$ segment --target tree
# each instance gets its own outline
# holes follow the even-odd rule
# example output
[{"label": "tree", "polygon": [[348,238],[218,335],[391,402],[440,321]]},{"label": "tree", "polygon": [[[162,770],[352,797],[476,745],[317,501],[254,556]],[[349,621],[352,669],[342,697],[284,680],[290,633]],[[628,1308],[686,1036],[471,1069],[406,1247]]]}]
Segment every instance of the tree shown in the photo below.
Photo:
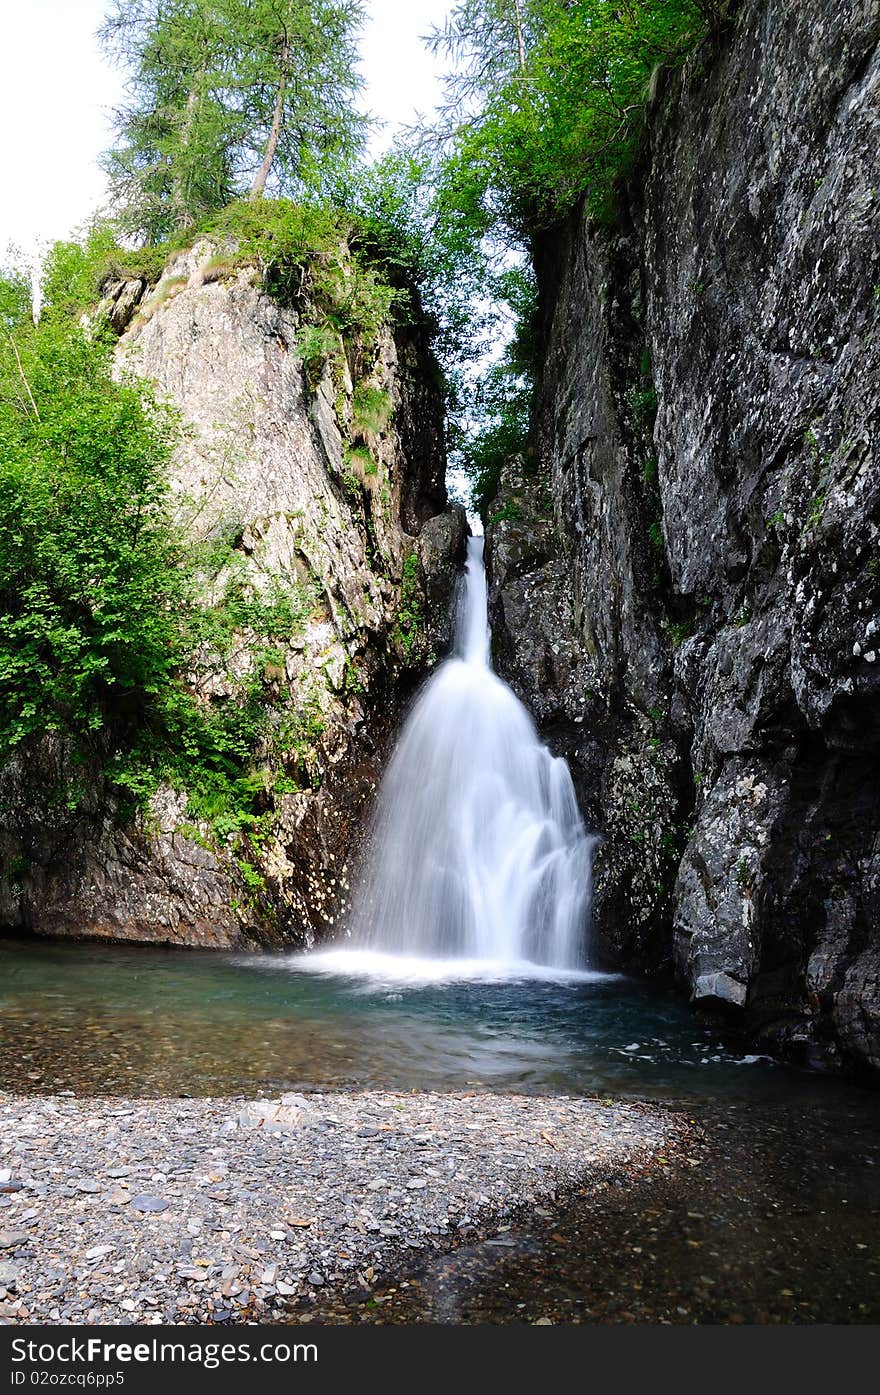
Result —
[{"label": "tree", "polygon": [[240,118],[240,138],[237,153],[240,173],[251,178],[249,197],[260,198],[273,183],[278,192],[293,196],[316,177],[316,168],[324,162],[345,162],[360,148],[365,121],[354,108],[354,99],[362,84],[357,68],[356,34],[364,14],[360,0],[225,0],[226,21],[236,45],[233,99]]},{"label": "tree", "polygon": [[[77,318],[47,300],[47,311],[34,326],[24,279],[13,273],[0,277],[0,675],[0,757],[48,730],[62,730],[86,741],[105,726],[110,709],[122,725],[141,715],[172,670],[176,655],[181,583],[168,521],[166,467],[175,428],[172,415],[156,405],[146,384],[114,382],[112,375],[112,336],[86,332]],[[49,285],[61,285],[52,254],[49,266]]]},{"label": "tree", "polygon": [[164,240],[171,232],[184,230],[208,212],[224,206],[234,195],[231,153],[236,132],[224,99],[225,72],[230,60],[218,9],[199,0],[117,0],[99,33],[102,43],[128,74],[128,102],[116,114],[117,144],[103,157],[113,196],[128,230],[150,241]]},{"label": "tree", "polygon": [[349,158],[358,147],[365,122],[352,103],[360,84],[355,37],[362,15],[360,0],[116,0],[99,34],[106,48],[128,73],[128,102],[116,115],[117,144],[104,157],[112,192],[128,230],[154,242],[184,230],[245,192],[258,199],[269,189],[294,195],[311,185],[323,161]]},{"label": "tree", "polygon": [[706,32],[717,27],[723,7],[719,0],[458,0],[443,28],[433,33],[432,48],[446,53],[454,65],[447,84],[447,102],[440,131],[445,156],[443,176],[448,199],[517,241],[558,219],[584,194],[595,216],[608,216],[612,181],[628,164],[637,143],[650,78],[657,65],[679,63]]}]

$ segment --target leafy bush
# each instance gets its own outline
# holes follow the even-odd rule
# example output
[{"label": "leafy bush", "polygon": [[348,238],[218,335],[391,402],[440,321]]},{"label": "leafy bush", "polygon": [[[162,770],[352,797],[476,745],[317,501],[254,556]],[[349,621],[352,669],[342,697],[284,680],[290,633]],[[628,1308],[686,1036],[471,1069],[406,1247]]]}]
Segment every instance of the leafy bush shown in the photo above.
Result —
[{"label": "leafy bush", "polygon": [[[283,669],[276,645],[302,632],[316,604],[315,594],[292,578],[273,577],[257,592],[243,556],[228,539],[194,547],[173,524],[166,472],[179,427],[174,412],[158,403],[144,381],[113,381],[113,336],[99,326],[79,323],[80,287],[60,273],[65,264],[84,276],[90,253],[79,262],[65,246],[54,254],[44,314],[36,327],[30,319],[30,287],[15,273],[0,279],[0,576],[0,761],[51,731],[63,734],[75,759],[98,761],[120,796],[123,819],[145,805],[162,780],[189,792],[188,818],[210,824],[214,841],[256,840],[271,823],[274,780],[313,781],[306,746],[320,728],[311,705],[283,721],[275,708]],[[248,674],[228,681],[226,697],[212,702],[198,697],[189,677],[221,666],[244,635],[254,658]],[[268,772],[286,761],[294,767],[286,777]],[[60,792],[75,803],[78,791]]]},{"label": "leafy bush", "polygon": [[339,333],[328,324],[312,324],[308,323],[299,331],[293,345],[294,351],[302,361],[312,387],[317,386],[326,365],[342,355],[345,350]]},{"label": "leafy bush", "polygon": [[158,282],[169,259],[178,248],[170,243],[136,249],[124,249],[118,245],[116,226],[108,220],[96,219],[80,241],[57,242],[52,248],[44,266],[41,289],[45,315],[65,319],[92,312],[107,281],[114,279],[141,278],[151,286]]},{"label": "leafy bush", "polygon": [[418,556],[414,552],[407,555],[402,571],[399,608],[392,636],[393,641],[401,653],[406,664],[415,664],[421,659],[421,651],[425,644],[425,619],[422,602],[423,597]]},{"label": "leafy bush", "polygon": [[167,524],[165,471],[173,434],[172,414],[156,405],[144,383],[114,383],[110,375],[110,344],[100,335],[90,338],[77,326],[47,317],[37,329],[24,322],[0,341],[0,749],[5,753],[46,730],[67,730],[83,737],[104,727],[111,705],[118,723],[134,723],[167,682],[180,653],[175,616],[182,590],[175,543]]}]

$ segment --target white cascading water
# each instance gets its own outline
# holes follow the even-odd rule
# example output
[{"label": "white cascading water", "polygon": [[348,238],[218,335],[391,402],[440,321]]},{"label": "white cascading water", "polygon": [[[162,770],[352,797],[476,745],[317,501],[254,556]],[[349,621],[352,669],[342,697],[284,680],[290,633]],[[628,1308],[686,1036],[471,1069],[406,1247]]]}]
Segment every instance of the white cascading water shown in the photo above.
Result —
[{"label": "white cascading water", "polygon": [[530,964],[556,970],[579,969],[587,963],[585,939],[590,897],[590,841],[581,822],[568,766],[542,745],[530,716],[507,685],[492,672],[482,537],[471,537],[457,617],[454,655],[440,666],[419,697],[405,725],[381,787],[371,835],[371,852],[349,923],[352,942],[364,949],[412,957],[489,961],[501,965]]}]

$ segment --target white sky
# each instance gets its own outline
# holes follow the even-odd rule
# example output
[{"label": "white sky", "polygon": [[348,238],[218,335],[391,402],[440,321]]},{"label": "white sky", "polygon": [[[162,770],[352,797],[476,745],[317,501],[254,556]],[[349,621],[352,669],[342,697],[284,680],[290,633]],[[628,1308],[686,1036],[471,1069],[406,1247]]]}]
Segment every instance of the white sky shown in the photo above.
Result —
[{"label": "white sky", "polygon": [[[105,11],[105,0],[0,0],[3,42],[0,46],[0,129],[3,133],[2,163],[4,198],[0,211],[0,261],[10,245],[30,255],[41,244],[69,236],[102,202],[105,184],[95,161],[110,140],[109,117],[121,94],[121,76],[104,61],[94,37]],[[438,68],[420,40],[450,9],[452,0],[367,0],[369,20],[362,37],[362,66],[368,84],[363,104],[386,124],[373,138],[374,154],[388,145],[395,130],[421,113],[429,114],[440,97]]]}]

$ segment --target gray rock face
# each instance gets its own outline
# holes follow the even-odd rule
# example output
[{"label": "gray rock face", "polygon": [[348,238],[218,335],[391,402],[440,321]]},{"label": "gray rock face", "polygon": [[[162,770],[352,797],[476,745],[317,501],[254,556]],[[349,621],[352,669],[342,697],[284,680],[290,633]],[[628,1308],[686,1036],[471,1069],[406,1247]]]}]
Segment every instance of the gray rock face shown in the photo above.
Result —
[{"label": "gray rock face", "polygon": [[[449,604],[455,572],[463,557],[466,525],[460,510],[445,513],[442,397],[438,374],[422,330],[384,330],[367,363],[356,363],[358,376],[391,402],[390,422],[369,432],[362,458],[345,451],[354,387],[349,367],[309,380],[296,353],[298,314],[264,294],[253,270],[225,263],[208,240],[175,257],[153,291],[142,281],[109,284],[103,309],[121,334],[117,371],[147,378],[179,408],[185,428],[172,479],[181,524],[195,541],[232,537],[243,582],[259,595],[277,581],[309,598],[302,629],[273,645],[271,665],[255,634],[243,630],[231,656],[199,652],[186,681],[203,701],[224,700],[242,680],[260,679],[277,725],[291,733],[282,757],[285,792],[273,794],[274,816],[268,836],[244,854],[187,813],[187,791],[160,789],[147,816],[122,826],[98,766],[82,773],[83,792],[74,815],[53,796],[72,768],[64,743],[48,740],[0,772],[0,858],[15,874],[0,878],[0,922],[41,933],[224,947],[241,943],[310,942],[334,926],[348,896],[349,866],[401,705],[449,637]],[[219,595],[223,576],[205,579],[206,605]],[[271,785],[274,757],[267,752],[264,764]]]},{"label": "gray rock face", "polygon": [[[617,962],[641,967],[671,962],[695,998],[730,1005],[759,1038],[802,1058],[880,1063],[880,548],[880,461],[878,457],[880,268],[880,7],[871,0],[747,0],[720,42],[659,83],[638,167],[622,189],[619,228],[610,233],[577,216],[536,248],[548,345],[534,479],[516,463],[504,481],[489,547],[498,665],[537,713],[552,744],[571,760],[587,819],[605,838],[597,864],[594,937],[598,951]],[[535,504],[542,475],[552,496],[552,520]]]}]

